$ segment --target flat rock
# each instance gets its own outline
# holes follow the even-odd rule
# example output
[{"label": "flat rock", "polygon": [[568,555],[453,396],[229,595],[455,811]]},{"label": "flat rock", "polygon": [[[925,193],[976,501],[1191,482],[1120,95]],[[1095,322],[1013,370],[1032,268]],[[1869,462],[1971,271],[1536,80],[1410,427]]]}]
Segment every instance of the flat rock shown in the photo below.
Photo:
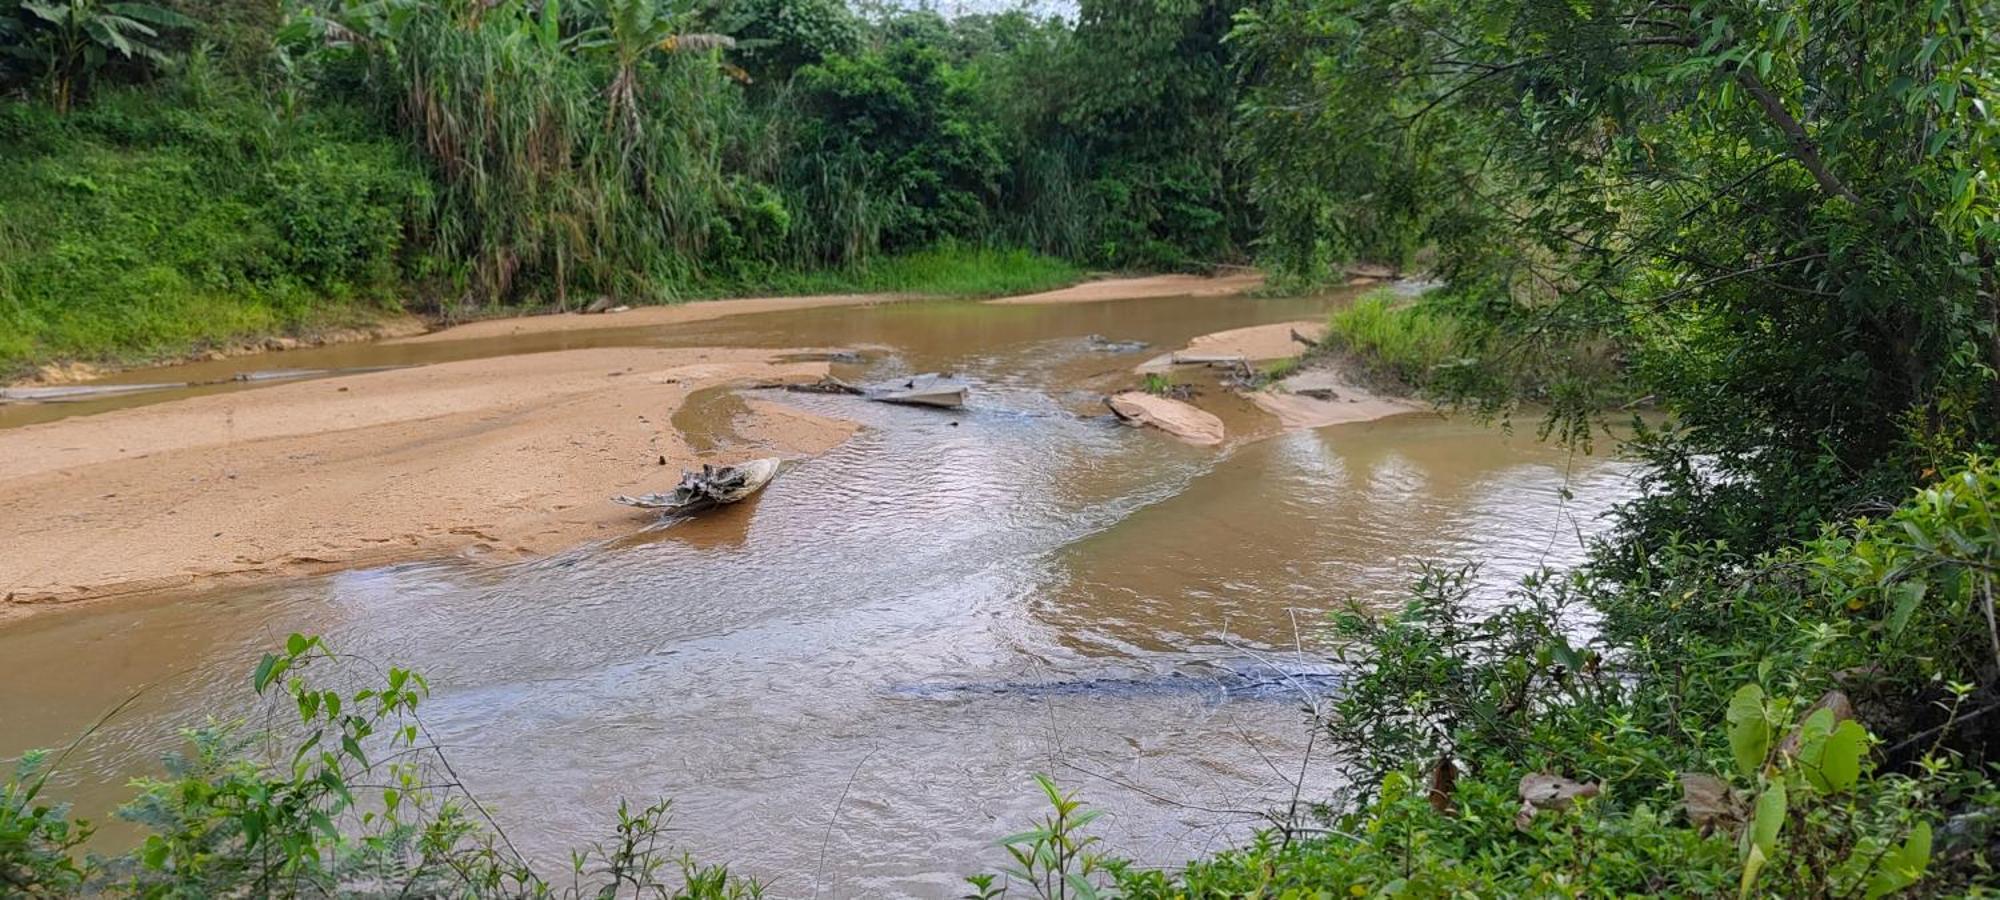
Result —
[{"label": "flat rock", "polygon": [[1190,443],[1207,446],[1221,443],[1225,435],[1224,423],[1217,417],[1186,402],[1135,391],[1128,391],[1107,398],[1106,405],[1122,420],[1131,424],[1155,427]]},{"label": "flat rock", "polygon": [[1309,349],[1292,338],[1294,333],[1313,341],[1322,339],[1327,329],[1324,322],[1300,320],[1226,330],[1194,337],[1182,350],[1156,356],[1137,367],[1138,372],[1156,372],[1183,365],[1211,365],[1232,366],[1253,364],[1297,356]]},{"label": "flat rock", "polygon": [[1337,369],[1319,368],[1300,372],[1279,382],[1268,389],[1250,392],[1246,395],[1258,407],[1279,419],[1286,428],[1312,428],[1371,421],[1425,410],[1425,406],[1414,401],[1381,396],[1364,388]]}]

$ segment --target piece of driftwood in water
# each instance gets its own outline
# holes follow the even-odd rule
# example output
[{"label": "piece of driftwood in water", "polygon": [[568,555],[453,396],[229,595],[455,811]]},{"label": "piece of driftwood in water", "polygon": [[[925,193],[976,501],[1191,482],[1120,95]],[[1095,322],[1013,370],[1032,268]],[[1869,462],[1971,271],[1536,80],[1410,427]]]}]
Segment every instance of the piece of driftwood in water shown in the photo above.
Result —
[{"label": "piece of driftwood in water", "polygon": [[788,391],[804,393],[825,394],[861,395],[866,392],[862,389],[829,375],[813,382],[766,385],[764,387],[777,387]]},{"label": "piece of driftwood in water", "polygon": [[959,408],[963,406],[970,387],[964,382],[934,373],[924,373],[907,378],[878,382],[867,387],[865,394],[869,399],[880,402],[941,408]]},{"label": "piece of driftwood in water", "polygon": [[686,470],[674,491],[633,496],[620,495],[613,498],[614,502],[639,508],[659,510],[664,514],[683,514],[741,501],[761,489],[773,479],[780,465],[777,458],[763,458],[732,466],[715,466],[704,464],[700,471]]},{"label": "piece of driftwood in water", "polygon": [[1170,364],[1178,366],[1205,366],[1221,368],[1237,368],[1247,366],[1247,358],[1240,354],[1212,354],[1176,352],[1169,357]]}]

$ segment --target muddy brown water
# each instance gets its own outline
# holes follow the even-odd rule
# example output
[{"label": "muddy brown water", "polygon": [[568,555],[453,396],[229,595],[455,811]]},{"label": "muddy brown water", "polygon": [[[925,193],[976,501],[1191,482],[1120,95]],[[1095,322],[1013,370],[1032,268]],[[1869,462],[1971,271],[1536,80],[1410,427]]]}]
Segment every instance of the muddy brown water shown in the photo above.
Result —
[{"label": "muddy brown water", "polygon": [[[975,384],[969,409],[956,413],[870,404],[857,398],[762,392],[755,395],[863,423],[853,440],[818,458],[790,463],[760,497],[713,514],[519,565],[444,559],[179,598],[139,598],[39,616],[0,629],[0,756],[65,743],[135,691],[146,690],[78,749],[52,789],[98,820],[178,742],[177,727],[256,714],[247,679],[257,655],[294,630],[321,634],[338,650],[420,669],[435,687],[424,717],[465,780],[524,850],[559,872],[566,848],[611,834],[617,800],[671,797],[678,846],[766,881],[773,896],[957,896],[963,873],[995,869],[1005,858],[991,843],[1041,815],[1032,774],[1044,771],[1109,813],[1097,826],[1109,850],[1165,866],[1244,838],[1266,812],[1337,787],[1325,754],[1305,766],[1304,702],[1338,682],[1317,649],[1326,611],[1348,600],[1391,607],[1423,561],[1477,561],[1488,598],[1538,566],[1573,564],[1606,507],[1631,494],[1630,467],[1432,414],[1288,433],[1210,384],[1203,401],[1249,439],[1206,450],[1103,420],[1096,402],[1146,356],[1208,331],[1323,315],[1335,298],[1199,298],[1046,306],[921,302],[763,314],[657,329],[589,331],[442,343],[347,345],[131,374],[132,381],[203,381],[264,369],[405,365],[573,347],[641,344],[861,348],[865,361],[835,366],[845,378],[951,369]],[[732,428],[744,395],[722,390],[698,393],[674,420],[703,448],[744,449]],[[258,385],[234,383],[77,403],[0,408],[0,426]],[[1153,342],[1147,354],[1095,353],[1083,339],[1088,334]],[[133,831],[112,822],[101,840],[130,841]]]}]

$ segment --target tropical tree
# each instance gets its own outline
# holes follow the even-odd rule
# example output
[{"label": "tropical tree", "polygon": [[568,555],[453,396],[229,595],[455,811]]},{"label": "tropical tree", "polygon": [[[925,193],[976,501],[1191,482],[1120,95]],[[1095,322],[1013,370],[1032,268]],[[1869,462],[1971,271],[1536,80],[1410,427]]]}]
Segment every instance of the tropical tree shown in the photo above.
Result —
[{"label": "tropical tree", "polygon": [[102,69],[115,58],[141,63],[166,63],[167,53],[157,42],[161,28],[193,28],[198,23],[173,11],[148,4],[97,0],[19,0],[10,4],[0,4],[0,33],[10,37],[2,51],[24,65],[33,80],[39,82],[57,111],[66,113]]},{"label": "tropical tree", "polygon": [[[622,123],[628,134],[637,134],[642,122],[637,101],[639,90],[638,70],[645,57],[651,53],[701,52],[735,46],[730,36],[710,33],[682,33],[680,26],[689,16],[654,0],[606,0],[602,23],[577,35],[570,43],[576,48],[606,52],[612,60],[614,74],[606,90],[607,128]],[[553,21],[553,17],[545,14],[544,21]]]},{"label": "tropical tree", "polygon": [[[1623,360],[1641,395],[1653,395],[1673,419],[1633,444],[1652,462],[1653,496],[1628,511],[1629,535],[1704,532],[1754,547],[1811,531],[1823,519],[1874,504],[1992,439],[2000,422],[2000,269],[2000,185],[1993,182],[2000,127],[1988,108],[2000,59],[1997,4],[1866,0],[1585,0],[1563,4],[1517,0],[1276,0],[1242,16],[1232,41],[1261,80],[1247,101],[1244,158],[1257,168],[1255,194],[1274,226],[1272,259],[1285,266],[1330,266],[1375,238],[1430,247],[1463,312],[1500,330],[1486,362],[1562,342],[1589,342]],[[1343,247],[1314,246],[1328,234],[1354,236]]]}]

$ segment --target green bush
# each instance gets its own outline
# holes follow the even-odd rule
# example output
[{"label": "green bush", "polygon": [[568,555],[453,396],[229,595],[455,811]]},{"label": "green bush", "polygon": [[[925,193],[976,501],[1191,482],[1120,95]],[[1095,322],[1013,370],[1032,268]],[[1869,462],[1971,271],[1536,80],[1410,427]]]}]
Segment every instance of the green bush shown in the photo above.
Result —
[{"label": "green bush", "polygon": [[365,319],[407,281],[417,265],[405,244],[406,227],[428,198],[428,180],[403,149],[360,124],[352,111],[330,106],[292,121],[280,120],[257,98],[224,93],[205,106],[189,107],[171,86],[101,91],[96,103],[60,120],[35,103],[0,103],[0,132],[23,136],[22,151],[0,159],[0,372],[50,358],[102,359],[144,357],[283,330]]},{"label": "green bush", "polygon": [[794,82],[802,106],[815,117],[802,137],[801,151],[850,161],[878,202],[886,204],[881,227],[881,248],[887,252],[909,251],[947,240],[976,240],[985,235],[989,203],[995,198],[1003,165],[992,124],[975,113],[972,73],[952,66],[938,49],[907,39],[882,50],[832,58],[800,70]]},{"label": "green bush", "polygon": [[[394,666],[384,670],[335,654],[314,637],[293,634],[280,652],[265,655],[251,677],[255,692],[273,702],[273,731],[255,734],[236,721],[186,730],[189,750],[166,758],[167,777],[136,780],[137,797],[118,812],[147,834],[136,850],[113,859],[72,857],[89,830],[36,799],[49,774],[34,753],[0,789],[0,885],[8,896],[61,896],[86,886],[103,895],[141,897],[433,896],[575,898],[631,895],[716,900],[758,896],[759,885],[662,849],[668,806],[663,802],[636,810],[621,802],[615,836],[570,856],[568,870],[554,880],[541,875],[488,821],[478,800],[459,785],[441,748],[432,743],[418,712],[430,689],[421,675]],[[315,679],[326,669],[365,669],[378,681],[350,693],[326,688]],[[257,748],[275,746],[283,752],[267,758]]]},{"label": "green bush", "polygon": [[[1975,459],[1918,492],[1887,517],[1829,527],[1819,539],[1758,558],[1740,559],[1718,544],[1663,546],[1642,580],[1607,579],[1591,572],[1529,578],[1499,607],[1473,598],[1468,569],[1428,571],[1398,615],[1357,608],[1334,621],[1349,679],[1316,713],[1353,788],[1315,813],[1290,818],[1249,845],[1169,872],[1143,870],[1092,853],[1080,826],[1026,833],[1040,848],[1076,847],[1065,883],[1137,897],[1307,896],[1884,896],[1912,886],[1923,895],[1990,894],[2000,883],[1992,849],[2000,838],[2000,791],[1992,777],[1996,729],[1981,718],[2000,704],[1992,586],[2000,540],[1990,512],[2000,499],[2000,465]],[[1026,879],[979,878],[976,892],[988,897],[1014,885],[1037,896],[1059,896]],[[1574,793],[1557,804],[1523,788],[1528,778]]]},{"label": "green bush", "polygon": [[1418,301],[1406,301],[1385,290],[1368,293],[1330,314],[1329,336],[1377,372],[1414,387],[1428,386],[1440,368],[1465,358],[1473,348],[1466,328],[1457,317]]}]

